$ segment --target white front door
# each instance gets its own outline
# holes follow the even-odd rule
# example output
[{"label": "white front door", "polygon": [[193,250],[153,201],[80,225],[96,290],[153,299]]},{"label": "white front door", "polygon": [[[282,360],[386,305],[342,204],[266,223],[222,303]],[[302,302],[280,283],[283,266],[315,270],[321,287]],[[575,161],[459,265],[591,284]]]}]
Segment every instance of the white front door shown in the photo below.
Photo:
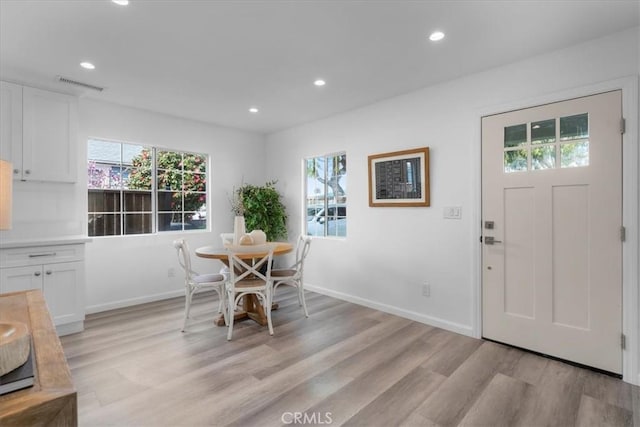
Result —
[{"label": "white front door", "polygon": [[622,138],[620,130],[622,111],[621,90],[486,117],[482,118],[483,309],[483,337],[619,374],[622,370],[621,334],[622,330],[622,245],[620,237],[622,222]]}]

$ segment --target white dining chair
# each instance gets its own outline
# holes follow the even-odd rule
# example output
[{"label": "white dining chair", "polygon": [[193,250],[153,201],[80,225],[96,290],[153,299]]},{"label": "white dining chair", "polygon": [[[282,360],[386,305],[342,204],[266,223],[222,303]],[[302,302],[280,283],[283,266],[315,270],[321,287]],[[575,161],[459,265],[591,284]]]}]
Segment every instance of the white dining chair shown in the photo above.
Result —
[{"label": "white dining chair", "polygon": [[[227,245],[233,244],[234,234],[235,233],[221,233],[220,235],[223,247]],[[219,273],[224,275],[227,280],[229,279],[229,270],[228,266],[224,265],[220,269]]]},{"label": "white dining chair", "polygon": [[182,332],[185,331],[190,312],[193,295],[197,292],[203,290],[215,290],[219,298],[218,313],[222,313],[225,319],[225,323],[228,323],[227,317],[225,288],[226,278],[223,274],[199,274],[191,268],[190,250],[185,239],[178,239],[173,241],[173,245],[177,252],[179,262],[185,273],[185,308]]},{"label": "white dining chair", "polygon": [[[234,320],[234,310],[241,298],[253,294],[260,302],[266,315],[269,332],[273,336],[273,329],[271,317],[272,296],[272,287],[271,272],[274,248],[274,244],[244,246],[240,245],[228,245],[227,248],[230,277],[226,284],[228,304],[228,312],[227,316],[228,332],[227,339],[231,340],[233,332]],[[243,253],[259,254],[258,257],[243,259]]]},{"label": "white dining chair", "polygon": [[308,317],[308,313],[305,300],[303,276],[304,263],[310,249],[311,237],[302,235],[300,235],[297,242],[295,263],[288,268],[280,269],[272,269],[271,276],[274,282],[273,291],[274,295],[279,285],[287,285],[297,288],[297,292],[299,305],[303,307],[305,316]]},{"label": "white dining chair", "polygon": [[227,244],[233,244],[234,234],[235,233],[221,233],[220,235],[222,242],[223,246]]}]

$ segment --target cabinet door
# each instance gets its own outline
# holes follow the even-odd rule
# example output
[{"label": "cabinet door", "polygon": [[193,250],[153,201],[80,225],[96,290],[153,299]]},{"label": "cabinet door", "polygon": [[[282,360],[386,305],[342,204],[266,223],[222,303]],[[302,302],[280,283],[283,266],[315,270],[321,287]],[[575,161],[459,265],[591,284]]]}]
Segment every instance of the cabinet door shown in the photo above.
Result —
[{"label": "cabinet door", "polygon": [[77,148],[77,99],[71,96],[50,92],[28,87],[23,87],[23,179],[28,180],[63,182],[75,182],[77,174],[76,152]]},{"label": "cabinet door", "polygon": [[4,293],[29,290],[34,289],[42,290],[43,279],[42,270],[42,266],[38,265],[37,266],[17,267],[0,269],[0,293]]},{"label": "cabinet door", "polygon": [[0,81],[0,158],[10,161],[13,165],[14,171],[14,178],[18,180],[21,176],[22,160],[22,86],[16,85],[8,82]]},{"label": "cabinet door", "polygon": [[84,319],[83,288],[82,289],[84,271],[82,262],[68,262],[70,263],[48,264],[43,265],[44,279],[43,292],[50,312],[56,325],[66,323],[82,320]]}]

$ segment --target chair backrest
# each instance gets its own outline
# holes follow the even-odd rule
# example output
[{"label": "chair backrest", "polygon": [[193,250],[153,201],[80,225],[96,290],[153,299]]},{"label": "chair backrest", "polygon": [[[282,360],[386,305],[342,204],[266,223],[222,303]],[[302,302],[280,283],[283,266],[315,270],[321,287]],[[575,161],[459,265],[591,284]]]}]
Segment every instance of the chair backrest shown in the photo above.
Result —
[{"label": "chair backrest", "polygon": [[298,239],[296,250],[296,256],[295,263],[293,267],[295,269],[299,272],[302,273],[304,262],[309,252],[310,248],[311,240],[312,240],[310,236],[306,236],[301,234]]},{"label": "chair backrest", "polygon": [[193,275],[198,275],[191,269],[191,264],[189,248],[186,240],[182,239],[177,239],[173,241],[173,245],[177,252],[179,262],[185,273],[187,281],[193,279]]},{"label": "chair backrest", "polygon": [[[245,279],[256,278],[262,280],[266,283],[271,281],[271,274],[273,254],[276,245],[270,244],[263,245],[253,245],[249,246],[235,245],[229,245],[227,249],[230,274],[230,279],[229,283],[233,286],[237,283]],[[246,258],[247,254],[251,254],[252,258]]]}]

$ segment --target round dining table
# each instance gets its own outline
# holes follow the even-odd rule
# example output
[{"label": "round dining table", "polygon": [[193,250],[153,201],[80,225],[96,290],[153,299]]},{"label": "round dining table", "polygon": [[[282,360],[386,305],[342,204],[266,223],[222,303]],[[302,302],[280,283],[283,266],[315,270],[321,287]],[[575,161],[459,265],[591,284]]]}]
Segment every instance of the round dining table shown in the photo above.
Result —
[{"label": "round dining table", "polygon": [[[234,316],[234,322],[240,320],[251,319],[263,326],[267,325],[267,320],[265,312],[260,302],[254,294],[247,294],[243,298],[242,310],[236,310]],[[203,258],[219,260],[228,266],[228,253],[227,249],[221,246],[206,246],[195,249],[196,256]],[[286,242],[272,242],[275,246],[273,255],[278,256],[286,254],[293,250],[293,244]],[[247,250],[241,253],[235,252],[239,257],[246,260],[248,259],[261,258],[267,254],[263,252],[254,252]],[[225,326],[224,316],[220,315],[216,321],[217,326]],[[278,304],[273,302],[271,310],[278,310]]]}]

